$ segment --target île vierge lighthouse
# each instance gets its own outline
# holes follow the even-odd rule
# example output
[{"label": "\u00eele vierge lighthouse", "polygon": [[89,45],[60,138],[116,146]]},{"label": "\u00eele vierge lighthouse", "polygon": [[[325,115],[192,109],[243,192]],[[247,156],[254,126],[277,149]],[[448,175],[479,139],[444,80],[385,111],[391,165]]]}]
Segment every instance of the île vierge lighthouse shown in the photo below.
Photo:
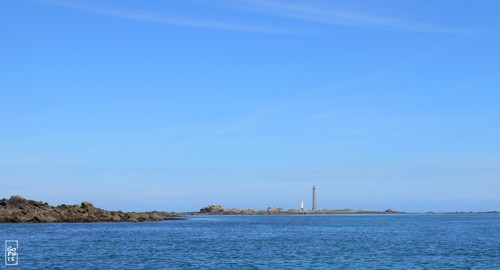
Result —
[{"label": "\u00eele vierge lighthouse", "polygon": [[314,184],[313,187],[312,202],[312,211],[317,211],[316,198],[316,188]]},{"label": "\u00eele vierge lighthouse", "polygon": [[[313,186],[312,203],[312,207],[311,211],[317,211],[316,198],[316,188],[314,184]],[[306,211],[304,207],[304,200],[301,200],[300,209],[302,212]]]}]

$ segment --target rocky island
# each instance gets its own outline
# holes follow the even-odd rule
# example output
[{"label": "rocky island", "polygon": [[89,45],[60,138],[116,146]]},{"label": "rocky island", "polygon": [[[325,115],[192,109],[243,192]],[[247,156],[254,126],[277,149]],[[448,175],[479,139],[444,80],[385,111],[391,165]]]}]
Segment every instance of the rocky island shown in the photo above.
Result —
[{"label": "rocky island", "polygon": [[385,211],[357,210],[348,209],[338,210],[318,210],[314,211],[293,209],[285,210],[278,207],[269,207],[265,210],[226,208],[216,204],[203,207],[197,212],[190,212],[180,213],[155,211],[147,212],[133,212],[109,211],[96,207],[90,202],[85,202],[75,205],[68,205],[64,204],[56,206],[52,206],[45,202],[30,200],[24,198],[18,195],[14,195],[7,199],[0,199],[0,223],[42,223],[65,222],[137,222],[186,219],[182,216],[204,214],[215,215],[271,215],[294,214],[354,214],[384,214],[403,213],[389,209]]},{"label": "rocky island", "polygon": [[[313,210],[290,209],[286,210],[279,207],[269,207],[265,210],[244,209],[232,208],[224,208],[223,206],[216,204],[208,205],[202,208],[197,212],[186,212],[181,215],[297,215],[304,214],[302,215],[313,214],[419,214],[414,212],[409,212],[397,211],[390,208],[383,211],[377,210],[367,210],[343,209],[333,210],[329,209]],[[500,212],[498,211],[470,212],[456,211],[454,212],[425,212],[420,214],[500,214]]]},{"label": "rocky island", "polygon": [[109,211],[95,207],[91,202],[83,202],[77,205],[67,205],[63,204],[58,206],[52,206],[45,202],[29,200],[17,195],[13,195],[10,199],[0,199],[0,223],[38,223],[61,222],[139,222],[150,221],[173,220],[184,219],[173,213],[153,211],[151,212],[133,212]]},{"label": "rocky island", "polygon": [[290,209],[286,210],[279,207],[269,207],[265,210],[244,209],[232,208],[225,208],[220,205],[216,204],[211,204],[213,205],[208,205],[200,209],[199,212],[195,212],[183,213],[185,215],[207,214],[214,215],[269,215],[292,214],[402,214],[406,212],[397,211],[390,209],[384,211],[366,210],[357,210],[349,209],[331,210],[327,209],[317,210],[311,211],[313,210]]},{"label": "rocky island", "polygon": [[[30,200],[24,198],[18,195],[14,195],[9,199],[0,199],[0,223],[46,223],[69,222],[137,222],[171,220],[185,220],[185,216],[198,215],[297,215],[320,214],[408,214],[410,213],[388,209],[383,211],[346,209],[332,210],[326,209],[318,210],[290,209],[286,210],[279,207],[269,207],[265,210],[226,208],[217,204],[208,205],[195,212],[166,212],[162,211],[140,212],[109,211],[96,207],[90,202],[85,202],[75,205],[68,205],[64,204],[56,206],[52,206],[45,202]],[[488,212],[447,212],[441,213],[427,212],[424,214],[476,214],[483,213],[496,214],[500,213],[496,211]]]}]

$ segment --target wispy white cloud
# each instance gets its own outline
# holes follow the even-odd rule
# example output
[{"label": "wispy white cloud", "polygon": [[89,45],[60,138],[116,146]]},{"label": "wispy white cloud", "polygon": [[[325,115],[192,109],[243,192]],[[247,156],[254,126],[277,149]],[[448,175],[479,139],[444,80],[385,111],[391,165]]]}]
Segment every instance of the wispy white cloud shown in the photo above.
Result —
[{"label": "wispy white cloud", "polygon": [[468,29],[448,27],[394,18],[389,16],[378,16],[362,13],[330,8],[315,6],[309,1],[304,2],[307,4],[300,4],[281,1],[266,0],[262,1],[256,0],[250,0],[246,2],[258,8],[258,12],[261,12],[294,19],[316,23],[354,27],[373,28],[388,30],[399,30],[419,32],[452,33],[475,33]]},{"label": "wispy white cloud", "polygon": [[[303,32],[306,26],[293,24],[293,21],[300,22],[307,22],[316,24],[388,30],[434,33],[442,33],[467,34],[476,33],[476,31],[461,28],[449,27],[397,18],[389,16],[380,16],[369,14],[365,12],[359,12],[331,7],[325,7],[314,4],[309,1],[301,2],[293,2],[266,0],[246,0],[235,2],[227,1],[191,2],[190,5],[204,5],[217,8],[224,12],[237,10],[241,15],[258,14],[259,18],[251,20],[246,16],[236,16],[238,21],[234,19],[205,19],[192,15],[177,16],[171,14],[155,12],[134,10],[100,5],[93,5],[61,0],[39,0],[40,2],[112,17],[169,25],[247,32],[270,33],[296,33]],[[275,20],[280,17],[284,20]]]},{"label": "wispy white cloud", "polygon": [[99,14],[106,16],[154,23],[170,25],[175,25],[191,27],[227,30],[245,32],[272,33],[285,33],[290,31],[288,29],[264,26],[259,26],[255,24],[247,24],[223,21],[174,16],[166,14],[158,14],[150,12],[123,9],[114,7],[108,7],[93,5],[84,5],[84,4],[62,1],[42,0],[41,2],[60,6],[72,9],[84,11]]}]

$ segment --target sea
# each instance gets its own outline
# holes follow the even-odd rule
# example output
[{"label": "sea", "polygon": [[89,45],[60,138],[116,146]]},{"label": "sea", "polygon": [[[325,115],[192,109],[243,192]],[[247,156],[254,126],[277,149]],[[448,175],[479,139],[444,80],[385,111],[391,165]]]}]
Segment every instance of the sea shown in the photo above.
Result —
[{"label": "sea", "polygon": [[[6,254],[6,247],[2,242],[2,251],[6,260],[0,264],[0,269],[490,269],[500,269],[500,214],[393,214],[389,215],[355,214],[351,215],[243,215],[228,216],[202,215],[187,216],[186,220],[134,223],[63,223],[41,224],[0,224],[0,241],[16,246],[15,253]],[[15,261],[18,265],[7,265]]]}]

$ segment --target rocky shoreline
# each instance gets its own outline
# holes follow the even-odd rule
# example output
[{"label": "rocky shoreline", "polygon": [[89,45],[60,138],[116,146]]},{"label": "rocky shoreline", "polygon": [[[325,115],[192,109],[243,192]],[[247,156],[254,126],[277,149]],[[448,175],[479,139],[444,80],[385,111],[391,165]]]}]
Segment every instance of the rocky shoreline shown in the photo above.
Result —
[{"label": "rocky shoreline", "polygon": [[216,205],[208,205],[200,209],[199,212],[186,212],[181,214],[185,216],[188,215],[292,215],[325,214],[500,214],[500,211],[468,212],[461,211],[449,212],[425,212],[421,213],[397,211],[392,209],[388,209],[383,211],[371,210],[365,210],[343,209],[335,210],[325,209],[313,211],[309,210],[291,209],[287,210],[277,207],[269,207],[265,210],[244,209],[232,208],[225,208],[220,205],[214,204]]},{"label": "rocky shoreline", "polygon": [[23,197],[15,195],[8,199],[0,199],[0,223],[45,223],[68,222],[142,222],[149,221],[176,220],[185,219],[173,213],[153,211],[151,212],[133,212],[109,211],[95,207],[91,202],[83,202],[77,205],[67,205],[63,204],[58,206],[52,206],[45,202],[24,199]]},{"label": "rocky shoreline", "polygon": [[347,209],[333,210],[325,209],[313,211],[309,210],[291,209],[286,210],[279,207],[269,207],[265,210],[244,209],[232,208],[225,208],[220,205],[207,205],[199,210],[199,212],[193,212],[181,213],[184,215],[195,215],[199,214],[218,215],[280,215],[321,214],[408,214],[405,212],[397,211],[390,209],[384,211],[368,210],[359,210]]},{"label": "rocky shoreline", "polygon": [[[10,199],[0,199],[0,223],[51,223],[74,222],[137,222],[171,220],[185,220],[186,216],[197,215],[297,215],[320,214],[415,214],[413,213],[403,212],[390,209],[384,211],[344,209],[336,210],[330,210],[326,209],[314,211],[309,210],[291,209],[287,210],[277,207],[269,207],[265,210],[244,209],[232,208],[225,208],[220,205],[208,205],[195,212],[180,212],[182,213],[153,211],[149,212],[133,212],[109,211],[96,207],[90,202],[83,202],[77,205],[66,205],[52,206],[45,202],[29,200],[17,195],[13,195]],[[422,214],[496,214],[500,213],[496,211],[491,211],[487,212],[427,212]]]}]

